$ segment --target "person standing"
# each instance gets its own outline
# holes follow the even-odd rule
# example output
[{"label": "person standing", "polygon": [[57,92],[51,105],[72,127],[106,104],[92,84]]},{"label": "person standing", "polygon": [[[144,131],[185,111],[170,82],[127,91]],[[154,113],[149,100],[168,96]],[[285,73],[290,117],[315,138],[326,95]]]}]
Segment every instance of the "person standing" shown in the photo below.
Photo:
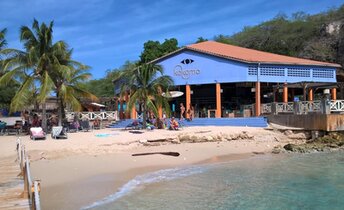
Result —
[{"label": "person standing", "polygon": [[192,121],[194,117],[194,108],[191,104],[190,106],[189,112],[190,120],[191,121]]},{"label": "person standing", "polygon": [[183,104],[184,103],[180,103],[180,120],[183,120],[184,118],[185,108]]}]

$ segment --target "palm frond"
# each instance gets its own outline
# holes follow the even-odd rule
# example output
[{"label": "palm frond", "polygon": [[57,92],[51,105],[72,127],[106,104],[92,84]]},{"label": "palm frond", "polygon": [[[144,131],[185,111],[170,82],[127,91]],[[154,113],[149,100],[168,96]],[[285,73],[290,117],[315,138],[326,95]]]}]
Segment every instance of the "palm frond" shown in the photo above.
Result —
[{"label": "palm frond", "polygon": [[31,88],[29,88],[33,85],[34,79],[35,78],[29,77],[28,76],[22,85],[19,89],[14,97],[11,102],[10,107],[10,111],[13,112],[21,110],[28,105],[29,100],[30,102],[31,96]]},{"label": "palm frond", "polygon": [[40,91],[38,98],[38,101],[41,102],[45,102],[45,101],[49,94],[51,92],[54,85],[54,83],[52,79],[49,75],[48,72],[44,72],[43,76],[42,77]]}]

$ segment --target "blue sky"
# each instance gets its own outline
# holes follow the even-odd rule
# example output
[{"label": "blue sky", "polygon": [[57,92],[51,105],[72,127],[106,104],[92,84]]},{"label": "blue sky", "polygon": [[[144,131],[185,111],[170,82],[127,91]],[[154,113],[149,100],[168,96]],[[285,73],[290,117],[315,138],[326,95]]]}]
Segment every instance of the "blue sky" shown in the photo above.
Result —
[{"label": "blue sky", "polygon": [[245,26],[252,26],[272,18],[281,13],[288,15],[299,11],[303,11],[309,14],[315,14],[343,4],[343,0],[252,0],[248,1],[240,0],[192,0],[103,0],[0,0],[0,29],[4,28],[8,29],[7,37],[8,47],[21,49],[22,45],[19,41],[19,28],[23,25],[31,26],[34,17],[41,22],[48,22],[54,19],[54,41],[65,40],[74,50],[73,58],[92,67],[91,71],[94,79],[104,77],[106,70],[120,67],[127,60],[133,61],[138,60],[144,43],[149,40],[163,41],[170,38],[177,38],[180,46],[188,45],[195,42],[199,36],[210,39],[219,34],[230,35],[240,31]]}]

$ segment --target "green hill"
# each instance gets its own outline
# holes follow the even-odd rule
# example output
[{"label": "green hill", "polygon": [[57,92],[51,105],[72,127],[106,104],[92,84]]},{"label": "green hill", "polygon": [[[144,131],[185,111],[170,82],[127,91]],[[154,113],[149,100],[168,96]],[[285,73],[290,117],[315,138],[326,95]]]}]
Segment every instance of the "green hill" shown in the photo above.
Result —
[{"label": "green hill", "polygon": [[290,17],[283,15],[278,15],[273,19],[252,27],[246,27],[240,32],[230,36],[224,35],[219,35],[214,38],[216,41],[235,45],[274,53],[305,58],[317,60],[337,63],[344,66],[344,4],[339,8],[330,10],[326,12],[314,15],[308,15],[302,12],[295,13]]}]

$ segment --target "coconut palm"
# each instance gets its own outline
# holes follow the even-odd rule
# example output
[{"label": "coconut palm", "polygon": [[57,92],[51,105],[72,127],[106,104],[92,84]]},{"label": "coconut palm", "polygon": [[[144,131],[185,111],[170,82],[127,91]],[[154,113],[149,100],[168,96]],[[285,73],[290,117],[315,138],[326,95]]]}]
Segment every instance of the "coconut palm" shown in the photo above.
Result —
[{"label": "coconut palm", "polygon": [[173,85],[173,81],[171,77],[163,74],[163,68],[159,65],[153,64],[149,64],[144,64],[141,66],[135,68],[127,69],[118,74],[115,82],[121,82],[122,92],[121,90],[122,95],[129,91],[130,97],[127,111],[131,110],[135,106],[136,102],[142,105],[143,119],[143,127],[146,128],[147,111],[153,111],[156,116],[158,115],[158,107],[162,106],[169,112],[169,105],[167,99],[162,96],[162,91],[167,91]]},{"label": "coconut palm", "polygon": [[60,41],[54,44],[53,43],[53,38],[52,34],[53,22],[47,25],[43,22],[40,26],[37,20],[34,20],[32,26],[32,30],[26,26],[22,26],[20,30],[20,41],[23,42],[25,51],[21,51],[13,49],[7,49],[2,52],[10,57],[5,62],[5,69],[9,71],[0,79],[0,83],[5,83],[16,77],[21,77],[22,84],[12,101],[10,107],[10,111],[17,111],[23,109],[29,100],[31,93],[31,89],[39,83],[39,93],[37,97],[38,102],[42,104],[42,126],[46,131],[46,114],[45,101],[52,89],[54,84],[50,74],[53,64],[56,60],[55,53],[63,50],[64,42]]},{"label": "coconut palm", "polygon": [[[5,46],[6,48],[7,43],[5,37],[5,35],[7,30],[6,28],[0,31],[0,52]],[[1,76],[4,72],[3,71],[3,65],[2,67],[3,61],[1,55],[0,56],[0,78]]]},{"label": "coconut palm", "polygon": [[[68,45],[63,41],[59,41],[53,44],[53,21],[48,26],[43,22],[40,26],[37,20],[33,20],[32,29],[26,26],[21,27],[20,34],[20,40],[23,42],[25,51],[21,51],[13,49],[8,49],[2,50],[2,54],[6,55],[5,64],[4,68],[8,71],[0,79],[0,84],[6,84],[12,79],[16,79],[21,80],[22,84],[12,101],[10,107],[11,112],[23,109],[28,103],[32,97],[32,90],[39,86],[37,101],[42,104],[42,126],[46,131],[46,116],[45,101],[48,96],[54,91],[59,94],[60,99],[65,100],[69,100],[69,102],[75,104],[75,100],[71,100],[71,98],[64,95],[66,92],[70,93],[70,87],[66,88],[69,90],[61,90],[66,86],[60,85],[67,81],[71,81],[77,69],[73,68],[77,65],[84,66],[70,59],[72,51],[68,49]],[[77,75],[81,74],[80,73],[79,69]],[[86,70],[83,66],[81,69]],[[78,88],[75,92],[79,92]]]},{"label": "coconut palm", "polygon": [[79,100],[81,98],[88,98],[94,101],[98,100],[97,97],[86,90],[82,83],[87,80],[92,76],[88,71],[89,67],[71,59],[72,51],[71,50],[67,51],[64,51],[57,55],[58,60],[52,68],[56,70],[51,73],[55,86],[55,90],[59,105],[58,113],[59,119],[59,124],[60,126],[65,115],[64,110],[66,106],[70,107],[73,111],[80,111],[82,107]]}]

